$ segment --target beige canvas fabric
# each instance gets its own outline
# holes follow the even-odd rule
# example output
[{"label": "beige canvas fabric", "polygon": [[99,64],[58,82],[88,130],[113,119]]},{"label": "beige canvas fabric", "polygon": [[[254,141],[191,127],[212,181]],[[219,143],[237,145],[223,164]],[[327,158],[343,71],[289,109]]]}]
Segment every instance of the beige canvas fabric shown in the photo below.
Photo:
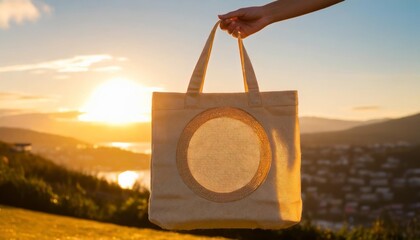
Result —
[{"label": "beige canvas fabric", "polygon": [[243,71],[245,89],[245,93],[202,93],[205,74],[210,55],[217,24],[211,33],[195,68],[186,93],[165,93],[157,92],[153,93],[152,114],[152,146],[151,191],[149,206],[149,220],[165,229],[185,230],[211,228],[247,228],[278,229],[288,227],[300,221],[302,208],[300,181],[300,143],[297,113],[297,91],[260,92],[252,66],[241,39],[238,40]]}]

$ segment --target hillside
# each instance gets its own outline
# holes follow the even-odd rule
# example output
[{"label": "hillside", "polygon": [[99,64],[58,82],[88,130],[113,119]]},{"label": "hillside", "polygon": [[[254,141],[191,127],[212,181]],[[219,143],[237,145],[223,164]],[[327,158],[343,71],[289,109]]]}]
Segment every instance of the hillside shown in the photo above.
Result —
[{"label": "hillside", "polygon": [[151,226],[147,218],[147,206],[148,192],[139,186],[133,190],[120,188],[117,184],[108,182],[90,175],[67,169],[54,163],[51,161],[40,156],[25,152],[16,152],[10,145],[0,142],[0,204],[4,204],[19,207],[46,212],[110,222],[127,225],[142,226],[142,227]]},{"label": "hillside", "polygon": [[342,144],[355,144],[359,145],[364,144],[387,143],[407,142],[413,144],[420,144],[420,114],[416,114],[409,116],[378,123],[371,124],[364,126],[354,127],[354,128],[342,131],[306,134],[302,134],[301,139],[303,145],[319,145]]},{"label": "hillside", "polygon": [[301,133],[312,133],[319,132],[338,131],[348,129],[357,126],[361,124],[361,121],[350,121],[342,120],[330,119],[315,117],[300,117],[299,119],[300,129]]},{"label": "hillside", "polygon": [[157,230],[126,227],[108,223],[102,223],[94,221],[61,216],[32,211],[0,205],[0,239],[35,239],[39,240],[50,239],[100,239],[104,240],[133,239],[145,239],[152,240],[171,239],[185,240],[226,239],[219,237],[211,237],[195,236],[187,234],[183,234]]},{"label": "hillside", "polygon": [[31,129],[37,131],[67,136],[94,143],[101,142],[109,142],[120,141],[124,142],[141,141],[150,141],[151,137],[151,127],[150,123],[136,123],[121,125],[112,125],[78,121],[77,117],[81,112],[60,112],[58,113],[30,113],[11,115],[0,115],[0,126],[6,127]]},{"label": "hillside", "polygon": [[21,142],[27,143],[31,143],[35,147],[41,147],[45,146],[56,147],[60,147],[64,146],[71,147],[75,147],[80,144],[84,145],[88,143],[69,137],[65,137],[53,134],[39,132],[27,129],[14,128],[0,127],[0,141],[12,143]]},{"label": "hillside", "polygon": [[0,140],[9,143],[32,143],[32,152],[38,154],[47,158],[58,164],[65,166],[68,168],[86,171],[113,171],[138,170],[149,169],[150,165],[150,155],[137,153],[132,152],[116,148],[104,147],[95,147],[94,145],[72,138],[25,129],[0,127]]},{"label": "hillside", "polygon": [[301,133],[309,133],[326,132],[346,130],[354,127],[367,125],[370,124],[382,122],[386,121],[388,119],[377,119],[365,121],[356,121],[344,120],[334,119],[315,117],[300,117],[299,119],[300,129]]}]

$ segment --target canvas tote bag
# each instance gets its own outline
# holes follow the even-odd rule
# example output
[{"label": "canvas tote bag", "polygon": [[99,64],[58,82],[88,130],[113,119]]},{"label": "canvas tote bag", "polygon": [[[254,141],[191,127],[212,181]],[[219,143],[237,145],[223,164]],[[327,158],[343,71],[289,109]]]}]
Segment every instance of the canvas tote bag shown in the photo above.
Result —
[{"label": "canvas tote bag", "polygon": [[247,228],[278,229],[288,227],[300,221],[302,208],[300,180],[300,143],[297,113],[297,91],[260,92],[251,63],[241,39],[238,40],[245,88],[245,93],[202,93],[205,73],[218,23],[212,30],[193,73],[186,93],[153,92],[152,105],[152,144],[151,189],[149,208],[149,220],[163,228],[182,230],[214,228]]}]

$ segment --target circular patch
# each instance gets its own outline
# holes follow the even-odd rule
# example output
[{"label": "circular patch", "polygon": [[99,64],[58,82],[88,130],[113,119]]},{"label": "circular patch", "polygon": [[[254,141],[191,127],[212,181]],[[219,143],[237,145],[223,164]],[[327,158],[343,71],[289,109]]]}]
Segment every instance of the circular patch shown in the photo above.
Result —
[{"label": "circular patch", "polygon": [[248,113],[237,108],[226,107],[208,109],[199,114],[188,123],[181,135],[177,148],[177,164],[179,172],[186,185],[198,195],[209,200],[217,202],[225,202],[239,200],[250,194],[258,188],[266,178],[270,168],[272,156],[269,141],[264,129],[258,121]]}]

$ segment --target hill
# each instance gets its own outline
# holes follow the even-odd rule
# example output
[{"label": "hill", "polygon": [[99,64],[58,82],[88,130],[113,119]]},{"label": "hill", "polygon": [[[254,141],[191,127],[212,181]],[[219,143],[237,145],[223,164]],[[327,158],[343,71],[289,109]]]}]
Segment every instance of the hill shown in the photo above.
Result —
[{"label": "hill", "polygon": [[387,143],[393,143],[404,142],[414,144],[420,144],[420,113],[413,115],[388,121],[361,126],[342,131],[318,133],[306,134],[302,134],[301,139],[303,145],[320,145],[343,144],[355,144],[360,145],[364,144]]},{"label": "hill", "polygon": [[81,112],[60,112],[58,113],[30,113],[11,115],[0,115],[0,126],[6,127],[31,129],[36,131],[45,132],[72,137],[93,143],[104,142],[111,142],[120,141],[125,142],[146,141],[150,141],[151,137],[151,123],[136,123],[121,125],[111,125],[98,123],[84,122],[78,121],[77,117]]},{"label": "hill", "polygon": [[40,156],[25,152],[16,152],[10,145],[0,142],[0,204],[4,204],[19,207],[35,210],[65,215],[91,219],[128,225],[148,227],[152,227],[147,218],[147,206],[148,192],[139,185],[133,190],[120,188],[116,183],[109,183],[103,179],[99,179],[93,176],[67,169],[52,162]]},{"label": "hill", "polygon": [[0,127],[0,141],[11,143],[31,143],[33,152],[41,155],[53,161],[58,164],[63,165],[71,169],[87,171],[103,171],[138,170],[149,169],[150,165],[150,155],[137,153],[132,152],[116,148],[104,147],[97,147],[91,144],[74,138],[39,132],[26,129]]},{"label": "hill", "polygon": [[346,130],[354,127],[377,123],[386,121],[388,119],[377,119],[365,121],[356,121],[344,120],[334,119],[315,117],[300,117],[299,120],[301,133],[309,133],[326,132]]},{"label": "hill", "polygon": [[14,128],[0,127],[0,141],[3,141],[13,143],[19,142],[30,143],[35,147],[41,147],[45,146],[56,147],[75,147],[78,145],[85,145],[88,143],[69,137],[65,137],[53,134],[39,132],[27,129]]},{"label": "hill", "polygon": [[100,239],[104,240],[133,239],[146,239],[150,240],[171,239],[193,240],[218,239],[226,239],[219,237],[211,237],[195,236],[187,234],[183,234],[157,230],[126,227],[108,223],[104,223],[93,221],[49,214],[0,205],[0,235],[2,239],[36,239],[40,240],[49,239]]}]

